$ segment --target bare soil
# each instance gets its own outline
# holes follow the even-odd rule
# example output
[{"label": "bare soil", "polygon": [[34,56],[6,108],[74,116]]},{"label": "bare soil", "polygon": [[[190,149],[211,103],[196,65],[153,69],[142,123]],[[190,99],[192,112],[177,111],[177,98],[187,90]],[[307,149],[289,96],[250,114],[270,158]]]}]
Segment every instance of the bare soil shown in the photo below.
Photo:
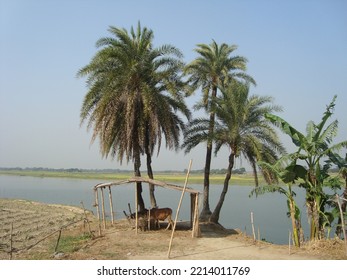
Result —
[{"label": "bare soil", "polygon": [[[168,248],[172,230],[166,230],[163,224],[160,230],[140,231],[136,232],[126,219],[116,221],[114,225],[108,223],[106,230],[102,229],[99,236],[99,222],[89,211],[86,218],[83,208],[61,205],[50,205],[29,201],[0,199],[0,259],[10,259],[11,237],[12,235],[12,259],[120,259],[125,260],[168,259]],[[306,244],[300,248],[289,247],[288,245],[277,245],[259,241],[254,242],[250,237],[237,230],[229,230],[217,225],[201,224],[201,238],[192,238],[186,223],[178,223],[172,245],[170,259],[213,260],[233,259],[266,260],[290,260],[347,259],[344,242],[338,239],[324,240]],[[57,245],[59,230],[63,228],[62,232]],[[11,236],[11,227],[13,223],[13,228]]]}]

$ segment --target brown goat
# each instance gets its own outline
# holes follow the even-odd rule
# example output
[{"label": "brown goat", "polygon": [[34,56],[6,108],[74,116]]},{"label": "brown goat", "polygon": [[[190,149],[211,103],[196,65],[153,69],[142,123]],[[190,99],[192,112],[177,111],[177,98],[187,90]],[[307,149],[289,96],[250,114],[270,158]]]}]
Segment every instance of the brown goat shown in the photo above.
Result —
[{"label": "brown goat", "polygon": [[151,219],[155,220],[155,224],[160,228],[160,226],[159,221],[163,221],[167,219],[168,221],[168,225],[166,229],[167,230],[170,226],[170,224],[172,229],[173,227],[173,222],[171,218],[172,216],[172,209],[170,208],[153,208],[148,211],[150,214],[150,219],[153,220]]}]

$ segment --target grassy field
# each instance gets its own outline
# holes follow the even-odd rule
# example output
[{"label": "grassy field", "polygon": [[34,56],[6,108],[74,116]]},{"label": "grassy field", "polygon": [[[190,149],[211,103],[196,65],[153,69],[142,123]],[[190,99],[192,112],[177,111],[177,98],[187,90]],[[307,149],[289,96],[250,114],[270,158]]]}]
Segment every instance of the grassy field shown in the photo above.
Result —
[{"label": "grassy field", "polygon": [[[88,179],[99,179],[105,181],[114,181],[127,179],[133,177],[133,173],[131,172],[110,173],[88,172],[72,172],[50,171],[17,170],[5,171],[1,169],[0,174],[6,175],[21,176],[42,177],[65,178]],[[154,172],[154,176],[156,180],[168,182],[177,183],[183,184],[186,178],[186,174],[178,172],[177,173],[171,172],[163,173],[165,172]],[[254,181],[252,175],[248,174],[236,174],[231,177],[230,185],[241,185],[254,186]],[[194,173],[190,174],[188,183],[203,184],[203,174],[198,174]],[[220,174],[212,174],[210,177],[210,184],[223,184],[224,180],[224,175]],[[144,178],[148,176],[143,173]]]}]

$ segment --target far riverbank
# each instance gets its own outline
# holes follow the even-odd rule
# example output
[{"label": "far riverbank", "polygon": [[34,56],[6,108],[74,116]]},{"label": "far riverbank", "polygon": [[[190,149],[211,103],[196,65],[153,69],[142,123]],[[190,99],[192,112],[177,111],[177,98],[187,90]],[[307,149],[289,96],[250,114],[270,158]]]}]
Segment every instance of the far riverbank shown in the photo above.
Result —
[{"label": "far riverbank", "polygon": [[[133,172],[129,171],[130,172],[102,172],[94,171],[96,172],[88,171],[64,171],[20,170],[0,170],[0,175],[26,176],[48,178],[60,178],[93,179],[99,179],[105,181],[114,181],[127,179],[133,177]],[[166,182],[180,183],[184,183],[186,176],[186,174],[182,172],[162,172],[154,172],[155,179]],[[251,174],[245,173],[247,174],[233,174],[231,178],[230,185],[249,186],[254,185],[254,179]],[[203,173],[194,173],[189,175],[189,183],[199,184],[203,184],[204,177]],[[225,175],[221,174],[210,174],[210,184],[223,184]],[[143,177],[147,177],[147,174],[143,172]]]}]

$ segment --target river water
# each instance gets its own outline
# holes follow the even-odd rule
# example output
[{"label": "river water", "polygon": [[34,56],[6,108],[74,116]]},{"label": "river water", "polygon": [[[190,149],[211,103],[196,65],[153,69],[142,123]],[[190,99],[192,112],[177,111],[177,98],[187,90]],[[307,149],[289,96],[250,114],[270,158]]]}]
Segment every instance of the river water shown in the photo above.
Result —
[{"label": "river water", "polygon": [[[278,244],[287,244],[289,231],[291,227],[290,219],[287,216],[287,206],[285,197],[277,193],[270,193],[257,197],[248,197],[253,187],[249,186],[234,186],[231,179],[231,183],[220,216],[220,223],[227,228],[237,228],[251,235],[251,228],[250,213],[253,212],[256,235],[260,234],[261,239]],[[14,176],[0,175],[0,198],[11,198],[31,200],[47,203],[64,204],[68,205],[81,206],[81,200],[87,209],[92,210],[95,214],[97,210],[93,207],[94,201],[94,196],[93,187],[99,183],[105,183],[100,180],[92,180],[61,178],[46,178],[22,176]],[[112,188],[112,196],[117,219],[124,218],[123,210],[128,211],[128,203],[130,203],[133,210],[135,197],[133,183]],[[160,187],[156,187],[155,194],[159,207],[169,207],[173,209],[175,215],[181,193],[177,191]],[[302,209],[302,221],[306,235],[308,234],[306,213],[304,209],[304,192],[300,189],[296,189],[297,195],[296,199],[297,203]],[[188,220],[190,217],[190,199],[189,194],[186,194],[183,201],[179,216],[179,220]],[[222,185],[211,185],[210,190],[210,207],[213,209],[218,200],[220,193],[222,189]],[[150,204],[147,184],[143,184],[143,197],[148,208]],[[194,184],[188,184],[189,187],[202,191],[202,186]],[[200,206],[203,204],[201,199]]]}]

